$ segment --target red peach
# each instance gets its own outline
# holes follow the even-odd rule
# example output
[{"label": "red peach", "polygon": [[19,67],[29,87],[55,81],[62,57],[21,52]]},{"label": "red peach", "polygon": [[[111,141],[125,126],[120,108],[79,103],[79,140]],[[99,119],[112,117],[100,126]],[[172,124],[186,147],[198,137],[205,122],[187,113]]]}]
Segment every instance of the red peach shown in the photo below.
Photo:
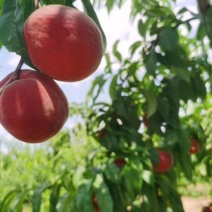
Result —
[{"label": "red peach", "polygon": [[173,164],[173,156],[171,152],[161,151],[163,150],[158,150],[159,157],[159,161],[158,165],[153,164],[153,171],[155,172],[162,173],[166,172],[171,169],[171,168]]},{"label": "red peach", "polygon": [[125,159],[123,158],[118,158],[114,160],[114,164],[119,168],[122,168],[126,163]]},{"label": "red peach", "polygon": [[212,212],[212,206],[207,206],[203,208],[202,212]]},{"label": "red peach", "polygon": [[24,27],[24,34],[28,52],[31,60],[35,67],[40,71],[57,80],[73,82],[74,81],[78,81],[84,79],[93,73],[98,67],[101,61],[103,54],[103,46],[102,37],[99,29],[93,20],[88,16],[79,10],[69,7],[61,5],[47,5],[33,12],[26,21]]},{"label": "red peach", "polygon": [[98,137],[99,139],[103,139],[105,137],[106,133],[106,128],[102,128],[99,132]]},{"label": "red peach", "polygon": [[145,126],[145,127],[149,128],[149,123],[146,112],[143,116],[143,122]]},{"label": "red peach", "polygon": [[191,146],[189,150],[190,155],[191,154],[195,154],[199,152],[200,146],[199,142],[195,139],[193,138],[190,139],[191,145]]},{"label": "red peach", "polygon": [[93,204],[95,211],[96,212],[100,212],[100,207],[99,209],[98,203],[96,197],[97,196],[93,196]]},{"label": "red peach", "polygon": [[[0,121],[3,127],[11,134],[16,138],[22,141],[29,143],[37,143],[42,142],[47,140],[59,132],[62,127],[67,119],[69,114],[69,109],[67,100],[64,94],[60,88],[52,79],[41,73],[30,70],[23,70],[20,75],[19,80],[15,80],[4,88],[0,96]],[[0,84],[1,89],[11,77],[13,73],[5,78]]]}]

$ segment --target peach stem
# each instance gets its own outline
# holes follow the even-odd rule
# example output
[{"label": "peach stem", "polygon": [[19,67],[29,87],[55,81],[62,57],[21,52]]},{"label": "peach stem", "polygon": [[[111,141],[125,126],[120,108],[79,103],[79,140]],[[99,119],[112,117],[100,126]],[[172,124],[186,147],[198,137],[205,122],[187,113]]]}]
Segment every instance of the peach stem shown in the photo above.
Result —
[{"label": "peach stem", "polygon": [[14,81],[19,79],[21,71],[21,68],[24,63],[23,59],[21,58],[14,72],[12,77],[10,79],[4,86],[0,88],[0,96],[1,94],[6,86],[7,86]]},{"label": "peach stem", "polygon": [[34,0],[34,4],[35,10],[39,9],[39,0]]}]

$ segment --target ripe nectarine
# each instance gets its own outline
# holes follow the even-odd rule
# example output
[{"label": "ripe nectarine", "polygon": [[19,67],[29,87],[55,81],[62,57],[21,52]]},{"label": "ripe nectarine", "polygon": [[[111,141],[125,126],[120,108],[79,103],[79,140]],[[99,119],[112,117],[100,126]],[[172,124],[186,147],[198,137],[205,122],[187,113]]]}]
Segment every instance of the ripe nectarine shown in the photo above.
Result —
[{"label": "ripe nectarine", "polygon": [[1,89],[4,85],[5,87],[0,96],[0,122],[5,129],[16,138],[22,141],[29,143],[37,143],[42,142],[47,140],[56,134],[61,129],[68,117],[69,113],[69,109],[67,100],[64,94],[57,84],[52,79],[41,73],[29,70],[23,70],[20,75],[20,78],[5,86],[6,82],[11,78],[13,73],[8,75],[0,84]]},{"label": "ripe nectarine", "polygon": [[192,138],[190,139],[191,145],[189,151],[190,154],[195,154],[199,152],[200,146],[199,142],[194,138]]},{"label": "ripe nectarine", "polygon": [[24,27],[24,34],[28,52],[33,65],[40,71],[57,80],[72,82],[84,79],[90,75],[96,70],[100,63],[103,55],[103,48],[102,37],[99,29],[93,20],[88,16],[79,10],[69,7],[61,5],[47,5],[33,12],[26,21]]},{"label": "ripe nectarine", "polygon": [[205,206],[202,210],[202,212],[212,212],[212,205],[210,206]]},{"label": "ripe nectarine", "polygon": [[153,164],[153,171],[155,172],[162,173],[167,172],[170,168],[171,170],[171,168],[173,164],[173,156],[171,152],[161,151],[163,150],[158,150],[159,160],[158,165]]},{"label": "ripe nectarine", "polygon": [[99,139],[103,139],[105,137],[106,133],[106,128],[102,128],[99,132],[98,137]]},{"label": "ripe nectarine", "polygon": [[145,127],[149,128],[149,123],[146,112],[143,116],[143,122]]},{"label": "ripe nectarine", "polygon": [[96,197],[97,196],[93,196],[93,200],[92,198],[94,208],[95,210],[95,212],[100,212],[100,207],[99,209],[98,203]]},{"label": "ripe nectarine", "polygon": [[119,168],[121,168],[126,164],[126,160],[123,158],[118,158],[114,160],[114,164]]}]

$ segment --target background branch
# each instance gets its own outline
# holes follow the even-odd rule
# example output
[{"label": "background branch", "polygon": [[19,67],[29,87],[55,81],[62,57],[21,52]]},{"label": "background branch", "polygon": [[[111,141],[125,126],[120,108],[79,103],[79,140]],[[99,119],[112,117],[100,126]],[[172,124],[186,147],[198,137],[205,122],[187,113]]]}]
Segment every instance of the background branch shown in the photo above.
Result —
[{"label": "background branch", "polygon": [[208,0],[197,0],[199,9],[201,13],[205,16],[205,15],[207,11],[210,6],[210,1]]}]

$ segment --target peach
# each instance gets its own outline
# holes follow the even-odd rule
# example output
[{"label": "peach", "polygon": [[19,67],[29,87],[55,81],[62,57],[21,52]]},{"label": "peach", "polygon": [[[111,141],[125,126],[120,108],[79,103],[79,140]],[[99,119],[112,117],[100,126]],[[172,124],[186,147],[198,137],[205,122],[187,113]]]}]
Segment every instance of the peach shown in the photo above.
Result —
[{"label": "peach", "polygon": [[61,5],[47,5],[33,12],[26,21],[24,27],[24,34],[28,52],[33,65],[40,71],[57,80],[71,82],[82,80],[92,74],[98,67],[101,61],[103,54],[103,46],[102,37],[99,29],[93,20],[88,16],[79,10],[69,7]]},{"label": "peach", "polygon": [[0,86],[3,90],[0,96],[0,122],[5,129],[12,135],[16,138],[22,141],[29,143],[37,143],[42,142],[47,140],[59,132],[63,126],[67,119],[69,114],[69,109],[67,100],[64,94],[60,88],[54,80],[41,73],[30,70],[23,70],[20,75],[20,78],[5,86],[6,82],[12,77],[13,73],[9,74],[6,78],[1,81]]},{"label": "peach", "polygon": [[192,138],[190,139],[191,145],[189,151],[190,154],[194,154],[198,153],[200,149],[200,145],[198,141],[194,138]]},{"label": "peach", "polygon": [[118,158],[114,160],[114,164],[119,168],[121,168],[126,164],[126,160],[123,158]]},{"label": "peach", "polygon": [[158,150],[159,160],[158,164],[153,164],[153,171],[159,173],[164,173],[171,169],[171,168],[173,165],[173,160],[174,160],[173,156],[171,152],[161,151],[163,150]]}]

